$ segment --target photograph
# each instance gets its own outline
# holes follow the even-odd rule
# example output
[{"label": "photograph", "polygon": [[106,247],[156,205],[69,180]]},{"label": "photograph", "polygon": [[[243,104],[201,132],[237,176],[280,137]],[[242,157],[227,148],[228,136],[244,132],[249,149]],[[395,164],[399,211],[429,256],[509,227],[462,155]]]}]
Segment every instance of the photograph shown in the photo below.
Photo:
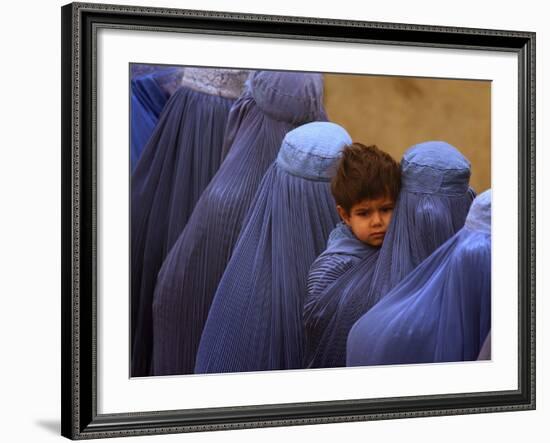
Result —
[{"label": "photograph", "polygon": [[550,340],[547,265],[550,261],[550,219],[547,128],[550,89],[543,84],[550,61],[550,9],[535,0],[512,4],[466,0],[447,5],[435,0],[375,2],[299,0],[86,0],[7,2],[3,11],[2,128],[2,291],[2,398],[5,442],[122,441],[145,443],[346,443],[360,440],[411,443],[537,443],[549,433],[550,383],[545,383]]},{"label": "photograph", "polygon": [[334,367],[491,360],[491,81],[221,68],[133,63],[129,67],[130,132],[129,161],[131,169],[130,203],[131,261],[131,377],[309,369]]},{"label": "photograph", "polygon": [[71,439],[99,438],[518,411],[535,408],[535,33],[526,31],[362,21],[114,5],[72,3],[61,9],[61,187],[62,193],[61,434]]}]

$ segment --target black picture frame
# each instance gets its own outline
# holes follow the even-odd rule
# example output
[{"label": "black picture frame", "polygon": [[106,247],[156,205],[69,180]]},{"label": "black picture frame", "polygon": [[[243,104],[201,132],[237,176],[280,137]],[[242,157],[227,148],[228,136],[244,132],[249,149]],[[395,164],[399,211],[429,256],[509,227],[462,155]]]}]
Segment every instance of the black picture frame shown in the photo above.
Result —
[{"label": "black picture frame", "polygon": [[[535,33],[497,30],[442,27],[391,23],[347,21],[327,19],[243,14],[95,4],[73,3],[62,7],[62,79],[62,380],[62,435],[72,439],[95,438],[338,422],[535,409]],[[96,99],[94,63],[96,31],[98,27],[132,29],[143,27],[152,32],[156,30],[280,38],[495,51],[514,53],[518,58],[518,90],[519,116],[518,129],[519,217],[518,282],[519,335],[518,390],[376,399],[340,400],[336,401],[110,414],[97,414],[96,336],[97,332],[96,285],[97,272],[96,201],[98,166],[96,160]]]}]

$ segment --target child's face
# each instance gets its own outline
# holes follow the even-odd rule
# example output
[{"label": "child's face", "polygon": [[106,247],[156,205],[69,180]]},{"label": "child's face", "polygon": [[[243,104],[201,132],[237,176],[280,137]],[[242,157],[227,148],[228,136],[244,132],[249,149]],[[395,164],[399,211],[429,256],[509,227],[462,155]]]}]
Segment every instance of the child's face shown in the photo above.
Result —
[{"label": "child's face", "polygon": [[339,206],[337,208],[340,215],[343,220],[350,228],[356,237],[362,242],[371,246],[378,247],[382,245],[385,235],[391,219],[395,203],[394,200],[388,197],[382,197],[377,199],[366,199],[352,206],[349,213]]}]

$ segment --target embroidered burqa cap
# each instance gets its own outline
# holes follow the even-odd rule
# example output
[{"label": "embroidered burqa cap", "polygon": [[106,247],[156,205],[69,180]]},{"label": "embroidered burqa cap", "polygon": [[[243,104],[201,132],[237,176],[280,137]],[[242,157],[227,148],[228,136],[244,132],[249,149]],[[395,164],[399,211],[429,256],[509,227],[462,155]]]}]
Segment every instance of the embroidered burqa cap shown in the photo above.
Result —
[{"label": "embroidered burqa cap", "polygon": [[243,91],[243,87],[251,71],[246,70],[216,68],[201,68],[187,67],[181,79],[181,85],[197,91],[204,92],[211,95],[218,95],[223,97],[235,99],[239,97]]}]

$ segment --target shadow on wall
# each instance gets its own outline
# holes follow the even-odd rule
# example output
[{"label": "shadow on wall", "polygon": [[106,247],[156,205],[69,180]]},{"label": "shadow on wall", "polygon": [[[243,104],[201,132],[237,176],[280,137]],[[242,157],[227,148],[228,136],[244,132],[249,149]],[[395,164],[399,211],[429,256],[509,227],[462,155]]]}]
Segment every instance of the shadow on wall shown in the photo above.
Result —
[{"label": "shadow on wall", "polygon": [[354,140],[366,144],[375,144],[380,148],[390,153],[396,160],[400,160],[405,150],[413,144],[429,140],[444,140],[458,148],[471,161],[472,167],[471,185],[478,194],[491,187],[491,81],[455,80],[355,75],[341,75],[325,74],[325,104],[330,119],[346,128]]}]

